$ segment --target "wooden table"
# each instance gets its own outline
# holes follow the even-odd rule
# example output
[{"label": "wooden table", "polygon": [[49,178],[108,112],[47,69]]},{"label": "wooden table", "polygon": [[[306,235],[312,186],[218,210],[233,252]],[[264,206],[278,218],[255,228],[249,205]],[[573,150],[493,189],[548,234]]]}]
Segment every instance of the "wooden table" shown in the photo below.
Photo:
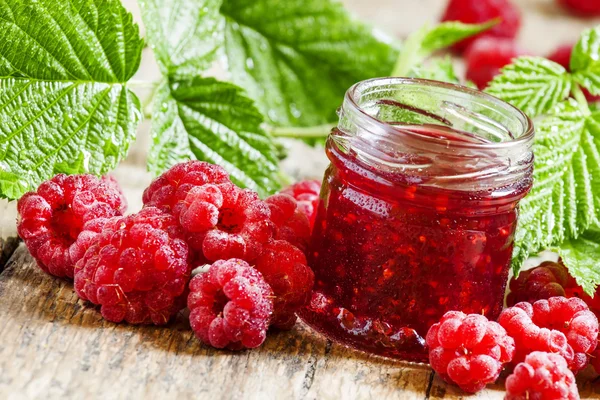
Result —
[{"label": "wooden table", "polygon": [[[445,384],[427,366],[410,364],[366,355],[330,342],[300,323],[290,332],[271,332],[263,346],[255,350],[236,353],[208,348],[195,339],[183,314],[167,327],[136,327],[105,322],[95,308],[77,298],[72,289],[72,283],[46,275],[37,268],[23,245],[16,247],[14,224],[15,205],[0,202],[0,399],[49,399],[58,398],[91,399],[173,398],[228,399],[457,399],[465,396],[460,390]],[[513,0],[522,7],[525,21],[520,39],[521,43],[540,54],[545,54],[559,43],[575,39],[582,28],[596,24],[599,20],[579,20],[563,16],[552,0]],[[434,21],[446,0],[344,0],[351,9],[389,33],[401,38],[427,21]],[[150,180],[143,167],[148,141],[148,122],[141,126],[138,140],[128,160],[115,173],[123,185],[133,211],[140,208],[142,190]],[[292,159],[283,163],[288,172],[304,175],[317,175],[323,170],[324,158],[321,151],[304,147],[294,150]],[[593,385],[591,372],[587,371],[579,380],[581,398],[600,398],[600,383]],[[137,79],[152,80],[158,74],[147,49]],[[502,399],[504,382],[502,377],[498,383],[470,398]],[[139,19],[134,0],[123,0]],[[297,168],[308,164],[313,168],[309,171]]]},{"label": "wooden table", "polygon": [[[22,243],[11,256],[0,275],[0,399],[47,399],[62,398],[85,399],[164,399],[168,398],[235,399],[456,399],[465,396],[459,389],[445,384],[425,365],[418,365],[380,358],[351,350],[325,339],[300,323],[290,332],[271,332],[262,347],[254,350],[235,353],[206,347],[195,338],[183,313],[175,321],[164,327],[138,327],[104,321],[96,308],[78,299],[70,282],[49,276],[38,268]],[[579,382],[582,398],[600,398],[600,384],[593,384],[590,372]],[[503,399],[503,380],[470,398]]]}]

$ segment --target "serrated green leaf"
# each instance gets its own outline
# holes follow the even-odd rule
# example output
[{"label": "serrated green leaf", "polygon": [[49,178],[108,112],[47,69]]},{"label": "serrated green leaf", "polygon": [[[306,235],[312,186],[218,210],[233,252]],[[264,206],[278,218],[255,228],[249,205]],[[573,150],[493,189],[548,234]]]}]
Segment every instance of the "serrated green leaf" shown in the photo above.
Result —
[{"label": "serrated green leaf", "polygon": [[169,76],[177,75],[188,76],[202,73],[211,66],[223,41],[222,31],[224,22],[219,13],[222,0],[175,0],[171,1],[157,0],[140,0],[140,4],[143,18],[149,40],[164,75]]},{"label": "serrated green leaf", "polygon": [[468,24],[457,21],[448,21],[440,23],[428,31],[424,37],[421,44],[421,53],[430,54],[434,52],[448,47],[465,39],[481,33],[493,27],[498,24],[501,20],[495,19],[479,24]]},{"label": "serrated green leaf", "polygon": [[570,66],[575,81],[590,91],[593,95],[600,95],[600,27],[596,27],[591,29],[586,30],[582,33],[578,42],[574,47],[571,55]]},{"label": "serrated green leaf", "polygon": [[502,69],[501,74],[496,76],[492,81],[486,91],[491,94],[518,107],[532,118],[546,113],[561,101],[567,98],[571,89],[571,77],[564,68],[558,64],[541,57],[522,56],[516,59],[509,65]]},{"label": "serrated green leaf", "polygon": [[600,228],[594,227],[585,232],[576,239],[569,239],[554,248],[559,254],[570,273],[576,280],[579,285],[584,289],[587,294],[593,296],[597,286],[600,282],[600,268],[598,268],[598,261],[600,258]]},{"label": "serrated green leaf", "polygon": [[435,80],[457,84],[461,84],[460,80],[456,74],[452,60],[449,56],[442,58],[435,58],[430,60],[427,63],[414,68],[409,75],[416,78]]},{"label": "serrated green leaf", "polygon": [[336,120],[335,111],[342,101],[345,91],[356,82],[369,78],[390,75],[398,52],[389,44],[379,38],[372,29],[352,19],[339,2],[328,0],[287,0],[285,4],[278,0],[224,0],[221,10],[226,19],[225,46],[229,69],[234,82],[246,89],[250,97],[256,101],[259,108],[274,126],[315,126]]},{"label": "serrated green leaf", "polygon": [[134,74],[139,66],[143,44],[131,16],[117,0],[74,0],[57,2],[52,0],[3,0],[0,4],[0,27],[4,40],[0,49],[0,143],[0,197],[15,199],[58,172],[103,174],[114,167],[125,156],[140,118],[138,98],[123,85]]},{"label": "serrated green leaf", "polygon": [[193,77],[172,82],[168,86],[163,86],[160,90],[155,107],[152,131],[153,141],[150,159],[150,170],[157,174],[176,163],[187,160],[193,156],[198,159],[221,165],[230,173],[232,181],[239,185],[253,189],[263,196],[273,193],[279,188],[277,151],[271,139],[261,127],[263,118],[250,99],[245,96],[242,89],[232,84],[218,81],[213,78]]},{"label": "serrated green leaf", "polygon": [[534,184],[530,193],[521,201],[519,223],[515,240],[516,246],[513,265],[517,271],[521,263],[530,255],[571,238],[576,238],[597,221],[600,214],[600,178],[600,119],[594,115],[587,117],[574,100],[558,103],[549,115],[536,124]]},{"label": "serrated green leaf", "polygon": [[420,67],[422,62],[433,53],[450,46],[464,39],[478,34],[492,27],[498,23],[497,19],[480,24],[466,24],[456,21],[443,22],[431,28],[429,25],[425,25],[410,35],[405,41],[392,73],[393,76],[407,76],[415,68]]}]

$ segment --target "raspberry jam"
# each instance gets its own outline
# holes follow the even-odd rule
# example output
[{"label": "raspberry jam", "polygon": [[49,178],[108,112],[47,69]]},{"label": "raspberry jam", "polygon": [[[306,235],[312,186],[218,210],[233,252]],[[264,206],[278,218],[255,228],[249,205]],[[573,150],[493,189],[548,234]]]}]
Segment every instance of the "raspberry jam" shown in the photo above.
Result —
[{"label": "raspberry jam", "polygon": [[425,336],[429,327],[449,310],[477,313],[495,319],[501,311],[512,253],[519,203],[531,187],[533,162],[532,152],[533,128],[530,120],[519,110],[482,92],[439,82],[399,78],[384,78],[358,83],[347,92],[340,114],[340,122],[328,139],[327,154],[331,162],[324,179],[320,202],[309,251],[309,261],[315,273],[315,287],[311,303],[299,314],[304,321],[332,339],[355,348],[385,356],[415,361],[426,361]]}]

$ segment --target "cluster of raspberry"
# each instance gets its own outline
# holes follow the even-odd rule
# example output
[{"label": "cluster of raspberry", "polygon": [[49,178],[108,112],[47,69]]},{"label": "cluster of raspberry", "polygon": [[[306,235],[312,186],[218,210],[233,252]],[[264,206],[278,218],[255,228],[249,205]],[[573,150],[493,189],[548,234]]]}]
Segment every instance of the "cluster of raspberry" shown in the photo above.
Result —
[{"label": "cluster of raspberry", "polygon": [[454,311],[446,313],[439,323],[433,325],[427,335],[431,367],[446,381],[457,385],[467,392],[476,392],[497,380],[504,366],[514,366],[512,373],[506,380],[506,399],[570,399],[579,399],[575,375],[591,364],[600,374],[600,348],[597,348],[599,327],[600,301],[597,296],[589,297],[570,275],[560,260],[556,262],[547,261],[535,268],[522,272],[519,277],[511,279],[506,309],[501,313],[498,322],[490,321],[485,316],[474,314],[468,315]]},{"label": "cluster of raspberry", "polygon": [[[240,349],[261,346],[269,328],[290,329],[296,322],[295,312],[309,300],[315,276],[307,264],[305,253],[310,235],[321,184],[315,181],[301,182],[262,201],[254,191],[237,187],[223,168],[202,161],[188,161],[174,166],[152,182],[143,195],[144,208],[137,213],[125,216],[126,201],[116,181],[107,177],[99,178],[89,175],[57,175],[20,199],[18,203],[18,231],[40,268],[51,275],[74,280],[74,288],[80,298],[100,306],[101,315],[109,321],[136,324],[165,324],[188,305],[191,328],[202,342],[218,348]],[[193,276],[196,269],[202,272]]]}]

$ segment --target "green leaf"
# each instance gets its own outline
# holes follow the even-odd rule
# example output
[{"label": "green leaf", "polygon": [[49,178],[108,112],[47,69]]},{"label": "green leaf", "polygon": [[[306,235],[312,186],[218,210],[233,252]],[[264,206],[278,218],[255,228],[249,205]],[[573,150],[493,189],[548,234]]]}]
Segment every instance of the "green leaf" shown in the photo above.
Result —
[{"label": "green leaf", "polygon": [[430,54],[436,51],[444,49],[467,38],[477,35],[497,25],[501,21],[498,19],[494,19],[484,23],[478,24],[467,24],[456,21],[449,21],[440,23],[433,28],[429,30],[423,39],[421,45],[421,53]]},{"label": "green leaf", "polygon": [[575,81],[586,88],[594,95],[600,95],[600,26],[583,32],[578,42],[573,49],[570,62],[570,67]]},{"label": "green leaf", "polygon": [[588,295],[593,296],[597,286],[600,282],[600,270],[598,267],[598,261],[600,258],[600,228],[594,227],[585,232],[576,239],[567,240],[554,248],[559,254],[571,274]]},{"label": "green leaf", "polygon": [[530,255],[570,238],[576,238],[598,219],[600,212],[600,180],[594,177],[600,176],[600,117],[592,115],[588,118],[573,99],[557,104],[548,116],[536,124],[534,184],[530,193],[521,201],[519,223],[517,231],[513,265],[517,271],[521,263]]},{"label": "green leaf", "polygon": [[516,59],[509,65],[502,69],[502,73],[493,79],[486,91],[491,94],[518,107],[532,118],[538,115],[545,114],[561,101],[567,98],[571,89],[571,77],[564,68],[558,64],[541,57],[522,56]]},{"label": "green leaf", "polygon": [[176,75],[187,76],[201,73],[211,66],[223,41],[223,20],[220,16],[219,11],[221,0],[175,0],[171,1],[157,0],[140,0],[142,15],[148,38],[164,76]]},{"label": "green leaf", "polygon": [[138,70],[143,44],[131,16],[117,0],[74,0],[57,2],[53,0],[5,0],[0,3],[0,28],[4,39],[0,54],[0,197],[15,199],[58,172],[103,174],[113,168],[126,154],[140,118],[138,98],[123,85]]},{"label": "green leaf", "polygon": [[410,74],[411,77],[441,81],[457,84],[461,84],[460,80],[456,74],[452,60],[449,56],[442,58],[435,58],[430,60],[426,64],[413,68]]},{"label": "green leaf", "polygon": [[149,167],[156,175],[178,162],[184,161],[193,157],[223,166],[230,174],[233,181],[239,185],[253,189],[263,196],[273,193],[279,188],[277,151],[272,140],[261,127],[263,118],[250,99],[245,96],[242,89],[232,84],[219,81],[213,78],[192,77],[171,82],[161,87],[156,101],[152,128],[153,144],[150,155]]},{"label": "green leaf", "polygon": [[424,60],[436,51],[441,50],[469,37],[476,35],[492,27],[498,23],[498,20],[493,20],[480,24],[466,24],[456,21],[443,22],[437,25],[432,28],[428,25],[423,26],[408,37],[404,43],[402,50],[395,64],[392,74],[394,76],[407,76],[413,68],[419,67]]},{"label": "green leaf", "polygon": [[349,16],[340,3],[330,0],[288,0],[283,3],[278,0],[224,0],[221,10],[226,19],[225,46],[229,69],[234,82],[246,89],[250,97],[256,101],[259,108],[274,126],[314,126],[334,121],[336,117],[335,111],[342,102],[345,91],[356,82],[369,78],[390,75],[398,51],[374,33],[373,29],[356,21]]}]

